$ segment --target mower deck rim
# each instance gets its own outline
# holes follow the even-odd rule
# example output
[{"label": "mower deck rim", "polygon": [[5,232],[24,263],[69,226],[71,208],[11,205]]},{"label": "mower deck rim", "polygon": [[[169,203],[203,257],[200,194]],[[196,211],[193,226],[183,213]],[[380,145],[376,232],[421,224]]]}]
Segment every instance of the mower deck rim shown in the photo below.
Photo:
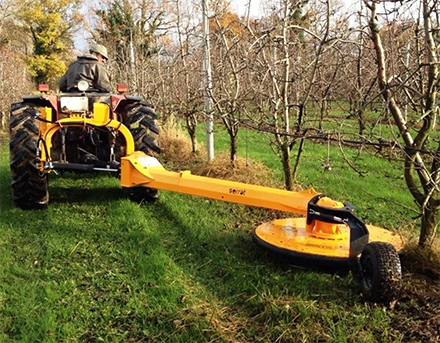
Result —
[{"label": "mower deck rim", "polygon": [[[288,218],[275,220],[269,223],[262,223],[253,231],[252,238],[255,244],[272,254],[291,264],[299,267],[324,269],[347,269],[354,263],[349,257],[349,237],[350,235],[348,227],[342,229],[345,230],[343,239],[326,239],[318,238],[308,232],[305,228],[306,218]],[[399,235],[382,228],[371,225],[366,225],[370,232],[370,237],[369,242],[378,241],[392,244],[398,252],[402,250],[404,245],[403,238]]]},{"label": "mower deck rim", "polygon": [[349,258],[331,257],[321,255],[305,253],[275,246],[261,239],[254,231],[252,237],[255,244],[272,254],[280,258],[284,261],[298,267],[310,269],[316,268],[317,269],[340,270],[346,270],[350,269]]}]

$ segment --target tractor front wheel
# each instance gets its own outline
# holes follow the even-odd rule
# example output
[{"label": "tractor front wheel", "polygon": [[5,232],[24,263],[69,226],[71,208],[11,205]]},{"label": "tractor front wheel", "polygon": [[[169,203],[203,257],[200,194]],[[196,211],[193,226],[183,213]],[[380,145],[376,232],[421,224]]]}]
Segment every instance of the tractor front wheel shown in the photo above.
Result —
[{"label": "tractor front wheel", "polygon": [[373,242],[366,245],[361,255],[360,261],[361,271],[361,289],[365,299],[374,302],[388,302],[393,300],[397,297],[400,290],[402,274],[399,255],[392,244],[381,242]]},{"label": "tractor front wheel", "polygon": [[38,112],[36,108],[22,102],[12,104],[10,116],[10,169],[11,175],[12,197],[13,202],[19,207],[23,209],[43,209],[47,208],[49,199],[48,184],[48,178],[46,173],[42,173],[38,167],[37,149],[38,145],[38,127],[35,122],[35,116]]}]

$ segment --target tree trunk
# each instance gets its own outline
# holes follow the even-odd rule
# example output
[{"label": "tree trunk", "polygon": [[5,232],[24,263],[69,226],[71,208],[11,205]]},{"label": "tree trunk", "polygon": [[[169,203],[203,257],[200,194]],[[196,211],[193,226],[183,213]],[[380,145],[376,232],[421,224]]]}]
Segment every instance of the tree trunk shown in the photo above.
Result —
[{"label": "tree trunk", "polygon": [[190,137],[192,148],[192,152],[193,154],[197,152],[198,148],[196,139],[196,135],[197,119],[195,115],[195,114],[190,113],[185,116],[187,126],[187,130]]},{"label": "tree trunk", "polygon": [[364,136],[366,127],[364,121],[364,109],[365,105],[363,100],[357,102],[358,104],[357,114],[359,126],[359,133],[360,137],[362,137]]},{"label": "tree trunk", "polygon": [[320,100],[320,115],[319,124],[319,128],[322,132],[323,128],[323,124],[324,118],[328,117],[328,105],[326,97]]},{"label": "tree trunk", "polygon": [[6,128],[6,116],[4,111],[0,111],[0,129],[2,129],[2,130]]},{"label": "tree trunk", "polygon": [[238,150],[237,145],[237,137],[232,135],[230,135],[230,160],[233,167],[235,167],[236,162],[237,158],[237,154]]},{"label": "tree trunk", "polygon": [[296,180],[297,176],[297,172],[299,168],[300,160],[303,150],[303,148],[305,140],[306,139],[302,138],[299,145],[298,150],[297,156],[292,174],[293,181],[294,180]]},{"label": "tree trunk", "polygon": [[436,234],[439,224],[439,208],[435,206],[434,201],[430,201],[428,205],[426,206],[421,219],[421,232],[419,240],[419,245],[424,248],[429,248],[433,245]]},{"label": "tree trunk", "polygon": [[305,105],[306,104],[303,103],[299,104],[298,115],[298,116],[296,128],[296,133],[299,133],[300,129],[301,129],[303,120],[305,116]]},{"label": "tree trunk", "polygon": [[290,160],[290,149],[289,145],[285,144],[281,147],[282,149],[282,162],[285,181],[285,186],[287,190],[293,190],[293,181],[292,168]]}]

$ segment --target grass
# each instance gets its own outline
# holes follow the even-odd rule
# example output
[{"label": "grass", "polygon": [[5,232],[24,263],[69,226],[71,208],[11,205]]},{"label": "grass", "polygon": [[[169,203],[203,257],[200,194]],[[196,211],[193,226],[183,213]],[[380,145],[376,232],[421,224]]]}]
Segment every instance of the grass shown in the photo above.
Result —
[{"label": "grass", "polygon": [[[429,328],[435,328],[435,322],[415,315],[419,310],[427,314],[426,297],[408,297],[420,282],[411,275],[405,275],[406,284],[402,298],[392,307],[362,302],[359,286],[350,275],[327,274],[293,268],[278,262],[255,246],[251,240],[251,232],[267,215],[266,211],[163,191],[156,203],[139,205],[122,198],[118,179],[104,175],[84,177],[80,175],[50,176],[51,205],[47,211],[22,211],[11,204],[7,144],[4,140],[0,145],[0,291],[0,342],[414,342],[429,342]],[[337,173],[325,175],[320,167],[322,148],[308,145],[303,167],[313,169],[315,176],[300,175],[305,185],[310,184],[322,191],[348,196],[355,192],[363,201],[358,204],[364,216],[370,207],[374,221],[386,216],[391,225],[398,227],[408,216],[392,219],[386,203],[380,210],[356,189],[356,180],[346,181],[344,173],[349,173],[335,155],[334,164]],[[261,137],[254,137],[248,153],[272,167],[279,162],[264,150],[265,143]],[[374,191],[367,176],[363,187],[372,193],[381,191],[380,185]],[[384,174],[383,167],[377,166],[374,178]],[[436,302],[434,297],[430,301],[432,312]],[[424,280],[426,288],[432,287],[431,282]],[[221,148],[221,138],[218,134],[216,141]],[[407,313],[414,313],[413,319]]]}]

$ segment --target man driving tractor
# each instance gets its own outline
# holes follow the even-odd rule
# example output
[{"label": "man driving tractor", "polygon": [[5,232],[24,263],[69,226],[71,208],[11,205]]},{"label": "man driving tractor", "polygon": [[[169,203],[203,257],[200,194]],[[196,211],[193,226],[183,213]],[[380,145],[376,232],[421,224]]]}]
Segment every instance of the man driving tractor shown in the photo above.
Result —
[{"label": "man driving tractor", "polygon": [[61,78],[59,82],[59,87],[62,92],[73,92],[78,91],[77,85],[81,81],[87,81],[89,85],[89,88],[100,92],[111,92],[112,88],[110,82],[108,72],[105,65],[108,59],[108,55],[107,48],[100,44],[96,44],[90,48],[89,53],[78,57],[77,60],[71,63],[66,73]]}]

